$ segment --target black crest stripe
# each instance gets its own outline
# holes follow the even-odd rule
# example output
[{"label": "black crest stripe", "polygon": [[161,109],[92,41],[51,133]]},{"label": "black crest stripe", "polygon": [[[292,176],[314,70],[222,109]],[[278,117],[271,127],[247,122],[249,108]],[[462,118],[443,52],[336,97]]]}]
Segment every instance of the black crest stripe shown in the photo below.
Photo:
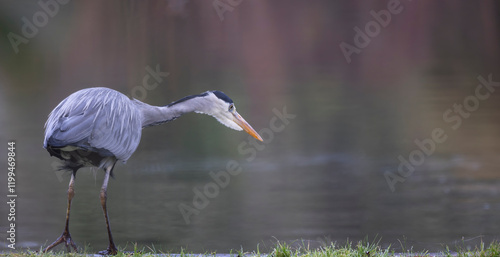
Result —
[{"label": "black crest stripe", "polygon": [[211,92],[214,93],[215,96],[224,101],[228,103],[233,103],[233,100],[231,99],[226,95],[223,92],[219,91],[216,90]]},{"label": "black crest stripe", "polygon": [[178,100],[167,105],[168,107],[169,105],[169,107],[182,102],[198,97],[208,96],[207,95],[209,94],[207,92],[197,95],[193,95],[187,96]]}]

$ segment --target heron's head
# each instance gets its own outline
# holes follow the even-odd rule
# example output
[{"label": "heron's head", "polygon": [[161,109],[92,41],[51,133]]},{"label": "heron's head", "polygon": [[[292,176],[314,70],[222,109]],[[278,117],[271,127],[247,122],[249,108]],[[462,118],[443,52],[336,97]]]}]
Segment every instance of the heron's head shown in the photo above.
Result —
[{"label": "heron's head", "polygon": [[205,97],[210,103],[210,107],[203,112],[214,117],[221,123],[230,128],[239,131],[243,130],[258,140],[263,141],[263,140],[260,136],[245,120],[237,111],[233,101],[226,95],[220,91],[207,91]]}]

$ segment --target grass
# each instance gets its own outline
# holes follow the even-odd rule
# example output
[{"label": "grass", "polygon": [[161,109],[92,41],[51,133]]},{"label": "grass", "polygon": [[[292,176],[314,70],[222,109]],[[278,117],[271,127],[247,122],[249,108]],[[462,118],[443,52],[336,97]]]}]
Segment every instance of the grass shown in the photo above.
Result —
[{"label": "grass", "polygon": [[[410,249],[402,252],[396,252],[390,248],[382,248],[380,245],[380,240],[375,240],[371,242],[366,239],[355,244],[352,242],[348,242],[343,245],[338,245],[334,243],[317,248],[310,248],[308,243],[304,241],[299,243],[298,246],[293,246],[284,242],[276,242],[269,253],[261,253],[259,249],[253,252],[244,252],[242,249],[229,252],[231,257],[241,257],[245,256],[256,257],[369,257],[410,256],[414,257],[427,256],[440,256],[447,257],[451,256],[464,257],[500,257],[500,243],[492,242],[487,248],[483,242],[473,250],[468,250],[464,248],[459,248],[455,250],[451,250],[445,246],[445,251],[431,254],[427,252],[414,252]],[[83,253],[74,253],[58,252],[40,253],[31,250],[7,253],[1,253],[0,256],[12,257],[29,256],[57,257],[64,256],[75,256],[75,257],[95,255],[87,249],[83,249]],[[162,255],[168,257],[172,254],[162,252],[154,248],[154,246],[140,249],[134,244],[134,251],[126,253],[120,252],[117,257],[128,256],[153,256]],[[198,256],[215,257],[215,253],[194,254],[181,249],[181,252],[174,255],[176,257],[186,257]]]}]

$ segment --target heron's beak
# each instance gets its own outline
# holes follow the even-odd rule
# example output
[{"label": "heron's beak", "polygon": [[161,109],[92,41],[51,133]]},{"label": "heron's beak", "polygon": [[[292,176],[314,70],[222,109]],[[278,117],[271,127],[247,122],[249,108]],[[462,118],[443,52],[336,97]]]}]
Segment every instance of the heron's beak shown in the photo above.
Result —
[{"label": "heron's beak", "polygon": [[242,128],[242,129],[255,138],[260,141],[264,141],[263,140],[259,134],[246,122],[244,118],[235,111],[231,114],[233,114],[233,121]]}]

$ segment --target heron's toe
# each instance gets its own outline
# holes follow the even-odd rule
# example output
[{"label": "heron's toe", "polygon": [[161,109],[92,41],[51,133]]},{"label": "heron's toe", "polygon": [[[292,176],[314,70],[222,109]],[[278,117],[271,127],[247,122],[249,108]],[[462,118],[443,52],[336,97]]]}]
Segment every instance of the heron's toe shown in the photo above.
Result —
[{"label": "heron's toe", "polygon": [[109,255],[116,255],[117,253],[117,249],[112,249],[108,248],[108,249],[101,251],[100,250],[97,254],[106,256]]}]

